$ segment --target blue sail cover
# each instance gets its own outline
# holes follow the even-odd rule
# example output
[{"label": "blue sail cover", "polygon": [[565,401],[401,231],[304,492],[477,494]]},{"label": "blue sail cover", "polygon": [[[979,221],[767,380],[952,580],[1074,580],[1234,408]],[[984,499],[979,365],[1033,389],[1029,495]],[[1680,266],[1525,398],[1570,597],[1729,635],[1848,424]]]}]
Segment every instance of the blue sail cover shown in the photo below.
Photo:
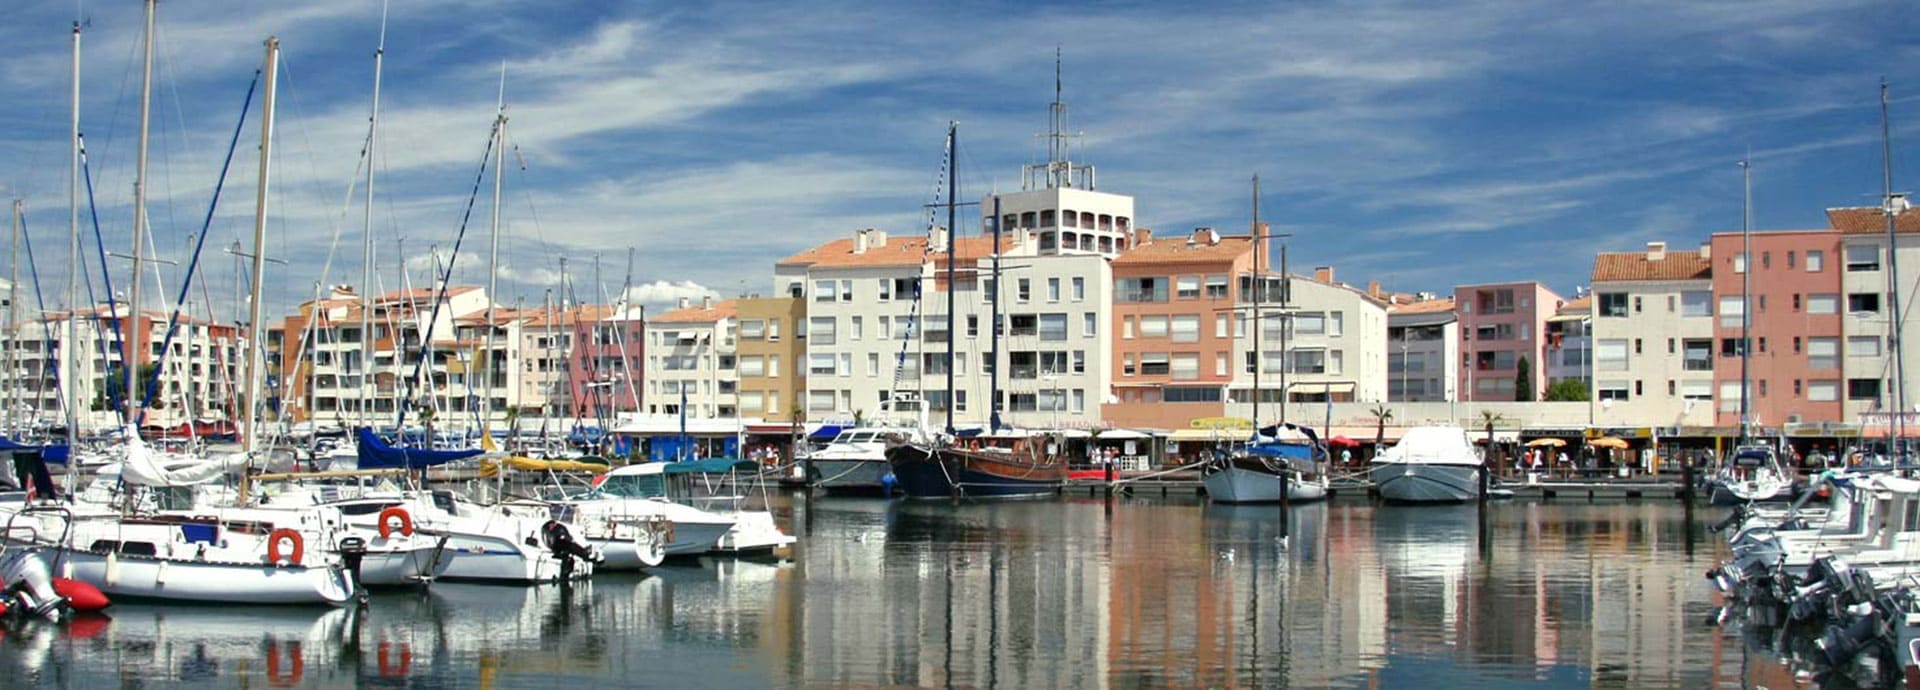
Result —
[{"label": "blue sail cover", "polygon": [[396,448],[383,441],[368,427],[357,427],[356,432],[358,463],[359,469],[390,469],[394,468],[419,469],[477,456],[484,452],[480,449],[443,450],[405,448]]},{"label": "blue sail cover", "polygon": [[64,464],[68,462],[71,454],[69,446],[64,444],[34,445],[19,443],[0,434],[0,452],[27,451],[37,451],[41,453],[42,459],[46,462],[58,464]]}]

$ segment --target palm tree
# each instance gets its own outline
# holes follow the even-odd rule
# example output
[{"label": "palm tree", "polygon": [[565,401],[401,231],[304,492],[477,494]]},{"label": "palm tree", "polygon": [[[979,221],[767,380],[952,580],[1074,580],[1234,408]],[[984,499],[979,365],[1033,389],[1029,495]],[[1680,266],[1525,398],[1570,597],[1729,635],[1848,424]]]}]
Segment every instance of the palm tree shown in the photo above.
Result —
[{"label": "palm tree", "polygon": [[430,404],[422,404],[416,408],[416,415],[424,430],[427,448],[433,448],[435,444],[433,421],[435,414],[434,406]]},{"label": "palm tree", "polygon": [[1368,412],[1376,418],[1376,442],[1374,448],[1374,456],[1378,455],[1384,440],[1384,425],[1394,417],[1392,410],[1383,403],[1378,403]]},{"label": "palm tree", "polygon": [[1508,421],[1504,416],[1496,412],[1488,410],[1482,410],[1480,416],[1487,435],[1487,447],[1482,463],[1490,467],[1496,466],[1493,461],[1494,448],[1494,426],[1499,423],[1504,423]]}]

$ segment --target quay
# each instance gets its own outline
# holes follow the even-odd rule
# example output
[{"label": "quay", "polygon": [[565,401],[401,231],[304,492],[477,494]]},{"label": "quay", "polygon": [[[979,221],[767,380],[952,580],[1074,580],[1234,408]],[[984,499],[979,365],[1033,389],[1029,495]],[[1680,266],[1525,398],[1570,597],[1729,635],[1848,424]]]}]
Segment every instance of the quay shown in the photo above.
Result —
[{"label": "quay", "polygon": [[[1681,499],[1684,483],[1677,478],[1635,476],[1630,477],[1556,478],[1541,477],[1536,481],[1504,481],[1498,488],[1510,490],[1515,498],[1658,499]],[[1119,473],[1112,482],[1102,479],[1069,479],[1061,494],[1097,496],[1107,492],[1128,495],[1142,494],[1159,496],[1200,495],[1205,494],[1198,470],[1150,473],[1130,471]],[[1359,476],[1332,480],[1328,488],[1328,497],[1349,496],[1371,496],[1374,483]]]}]

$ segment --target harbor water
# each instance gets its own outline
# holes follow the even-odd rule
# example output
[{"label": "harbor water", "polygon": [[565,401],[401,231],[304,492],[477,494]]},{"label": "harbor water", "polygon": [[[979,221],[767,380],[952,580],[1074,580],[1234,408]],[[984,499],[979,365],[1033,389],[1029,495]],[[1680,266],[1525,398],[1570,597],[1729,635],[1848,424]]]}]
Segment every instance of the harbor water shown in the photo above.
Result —
[{"label": "harbor water", "polygon": [[689,688],[830,687],[1635,687],[1791,686],[1796,680],[1713,622],[1715,602],[1701,574],[1724,556],[1722,542],[1702,532],[1720,514],[1703,508],[1691,515],[1674,502],[1497,502],[1486,506],[1385,506],[1351,498],[1294,508],[1284,544],[1277,506],[1225,507],[1186,498],[1061,499],[997,504],[952,504],[775,495],[769,500],[783,527],[801,538],[790,563],[707,560],[661,567],[647,574],[603,575],[570,588],[436,584],[426,591],[377,592],[364,610],[180,606],[120,603],[105,617],[7,630],[0,637],[0,687],[662,687]]}]

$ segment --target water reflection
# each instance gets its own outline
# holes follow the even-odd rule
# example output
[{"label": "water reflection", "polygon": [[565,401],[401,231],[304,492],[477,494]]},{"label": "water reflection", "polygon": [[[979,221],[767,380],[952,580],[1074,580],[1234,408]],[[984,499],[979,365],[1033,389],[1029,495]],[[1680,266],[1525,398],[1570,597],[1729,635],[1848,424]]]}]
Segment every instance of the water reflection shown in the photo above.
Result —
[{"label": "water reflection", "polygon": [[367,611],[116,607],[111,621],[7,631],[0,639],[0,669],[10,686],[175,684],[415,687],[556,687],[556,678],[592,679],[604,686],[748,687],[881,686],[950,687],[1330,687],[1504,685],[1679,687],[1755,681],[1757,671],[1740,640],[1711,625],[1712,603],[1699,572],[1716,557],[1713,542],[1689,545],[1685,511],[1662,503],[1393,507],[1344,501],[1293,508],[1284,543],[1278,507],[1217,507],[1187,500],[1125,498],[985,505],[776,498],[775,513],[803,539],[791,564],[713,561],[591,581],[569,589],[437,584],[430,591],[378,594]]}]

